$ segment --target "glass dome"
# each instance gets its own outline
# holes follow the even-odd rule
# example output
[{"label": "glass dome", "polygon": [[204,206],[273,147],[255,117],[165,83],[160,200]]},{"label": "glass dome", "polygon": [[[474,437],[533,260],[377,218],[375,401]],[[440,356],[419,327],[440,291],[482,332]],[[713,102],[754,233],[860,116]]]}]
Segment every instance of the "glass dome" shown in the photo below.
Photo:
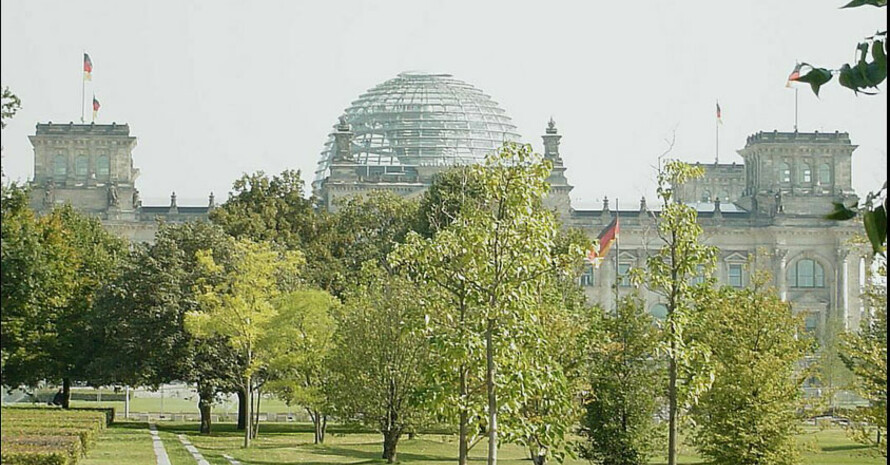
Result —
[{"label": "glass dome", "polygon": [[[518,141],[520,137],[510,119],[495,101],[478,89],[447,74],[432,74],[416,72],[405,72],[371,89],[355,100],[345,112],[345,119],[354,134],[351,150],[355,162],[360,165],[392,167],[421,166],[441,166],[476,163],[508,141]],[[333,156],[334,140],[332,132],[322,152],[315,175],[316,184],[328,176],[330,163]]]}]

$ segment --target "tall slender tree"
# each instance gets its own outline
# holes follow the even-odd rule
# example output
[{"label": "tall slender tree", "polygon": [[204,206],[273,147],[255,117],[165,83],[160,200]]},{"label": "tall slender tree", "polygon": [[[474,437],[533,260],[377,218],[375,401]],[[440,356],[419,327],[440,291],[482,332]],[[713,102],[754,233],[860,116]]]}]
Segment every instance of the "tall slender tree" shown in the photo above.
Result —
[{"label": "tall slender tree", "polygon": [[668,438],[668,465],[677,465],[678,431],[681,407],[688,407],[709,384],[710,375],[703,376],[702,363],[708,357],[708,347],[689,338],[685,328],[701,317],[695,309],[691,279],[700,274],[710,275],[716,263],[717,249],[702,242],[702,228],[696,223],[697,215],[695,209],[679,202],[674,195],[675,187],[703,174],[703,169],[677,161],[669,161],[658,175],[658,194],[662,202],[662,210],[658,216],[657,233],[662,245],[655,254],[647,258],[645,277],[648,287],[664,297],[667,307],[667,317],[665,323],[665,351],[668,362],[668,383],[667,390],[669,421]]},{"label": "tall slender tree", "polygon": [[[558,226],[553,214],[541,207],[541,200],[547,189],[546,179],[550,171],[549,163],[531,152],[530,147],[506,143],[500,153],[489,157],[485,164],[472,168],[483,189],[481,202],[476,205],[462,207],[456,219],[429,239],[422,239],[419,235],[409,236],[407,244],[396,253],[400,262],[415,267],[417,276],[429,280],[451,297],[449,305],[439,307],[429,319],[437,329],[455,329],[442,338],[439,350],[451,347],[452,351],[441,359],[464,369],[458,371],[461,389],[468,395],[477,389],[465,385],[466,369],[482,362],[486,397],[484,423],[488,439],[488,464],[497,464],[499,433],[499,414],[515,415],[514,409],[524,404],[527,383],[548,383],[557,390],[560,367],[538,359],[520,348],[533,345],[543,336],[534,310],[541,302],[540,288],[551,278],[555,262],[570,263],[553,255]],[[582,251],[578,248],[571,251],[581,257]],[[461,443],[461,458],[467,445]],[[457,402],[468,400],[459,395]],[[552,376],[542,376],[546,369]]]}]

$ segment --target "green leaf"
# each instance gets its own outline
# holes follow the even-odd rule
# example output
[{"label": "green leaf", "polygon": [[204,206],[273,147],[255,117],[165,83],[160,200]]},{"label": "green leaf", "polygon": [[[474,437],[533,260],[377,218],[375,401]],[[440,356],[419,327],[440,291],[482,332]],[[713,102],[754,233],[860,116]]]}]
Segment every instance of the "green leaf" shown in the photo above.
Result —
[{"label": "green leaf", "polygon": [[826,219],[840,221],[845,221],[854,218],[857,214],[857,210],[852,210],[847,207],[841,202],[833,202],[833,211],[825,217]]},{"label": "green leaf", "polygon": [[853,0],[840,8],[853,8],[867,5],[871,5],[877,7],[886,7],[886,0]]},{"label": "green leaf", "polygon": [[830,70],[823,68],[814,68],[805,75],[800,77],[797,81],[802,82],[809,83],[814,93],[818,96],[820,87],[828,82],[832,79],[832,74]]},{"label": "green leaf", "polygon": [[887,238],[887,221],[886,212],[883,206],[879,206],[875,210],[869,211],[864,214],[864,223],[867,235],[869,240],[872,245],[875,254],[882,252],[885,246]]}]

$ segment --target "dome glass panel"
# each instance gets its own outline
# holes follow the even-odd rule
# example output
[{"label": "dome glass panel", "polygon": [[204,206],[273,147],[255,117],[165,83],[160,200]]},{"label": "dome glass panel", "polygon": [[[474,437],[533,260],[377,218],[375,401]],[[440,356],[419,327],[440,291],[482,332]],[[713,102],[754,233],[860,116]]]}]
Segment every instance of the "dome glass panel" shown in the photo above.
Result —
[{"label": "dome glass panel", "polygon": [[[485,156],[495,151],[507,141],[516,142],[521,138],[511,120],[495,101],[478,89],[447,74],[434,74],[406,72],[369,90],[352,103],[343,116],[353,132],[351,152],[356,164],[374,166],[443,166],[472,164],[484,160]],[[329,168],[334,152],[334,138],[332,132],[322,151],[315,177],[316,183],[323,181],[329,174]]]}]

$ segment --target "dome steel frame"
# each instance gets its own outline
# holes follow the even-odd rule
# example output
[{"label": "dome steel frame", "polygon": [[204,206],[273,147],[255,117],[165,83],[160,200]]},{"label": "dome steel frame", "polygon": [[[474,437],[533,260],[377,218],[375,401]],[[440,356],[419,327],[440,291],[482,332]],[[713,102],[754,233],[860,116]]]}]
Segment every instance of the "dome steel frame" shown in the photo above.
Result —
[{"label": "dome steel frame", "polygon": [[[476,88],[447,74],[433,74],[417,72],[405,72],[361,94],[345,112],[344,116],[353,133],[351,152],[355,165],[393,167],[397,172],[412,166],[444,166],[472,164],[480,161],[507,142],[518,142],[521,138],[507,113],[488,95]],[[320,182],[327,178],[334,153],[334,136],[332,131],[322,151],[315,175],[315,183]]]}]

